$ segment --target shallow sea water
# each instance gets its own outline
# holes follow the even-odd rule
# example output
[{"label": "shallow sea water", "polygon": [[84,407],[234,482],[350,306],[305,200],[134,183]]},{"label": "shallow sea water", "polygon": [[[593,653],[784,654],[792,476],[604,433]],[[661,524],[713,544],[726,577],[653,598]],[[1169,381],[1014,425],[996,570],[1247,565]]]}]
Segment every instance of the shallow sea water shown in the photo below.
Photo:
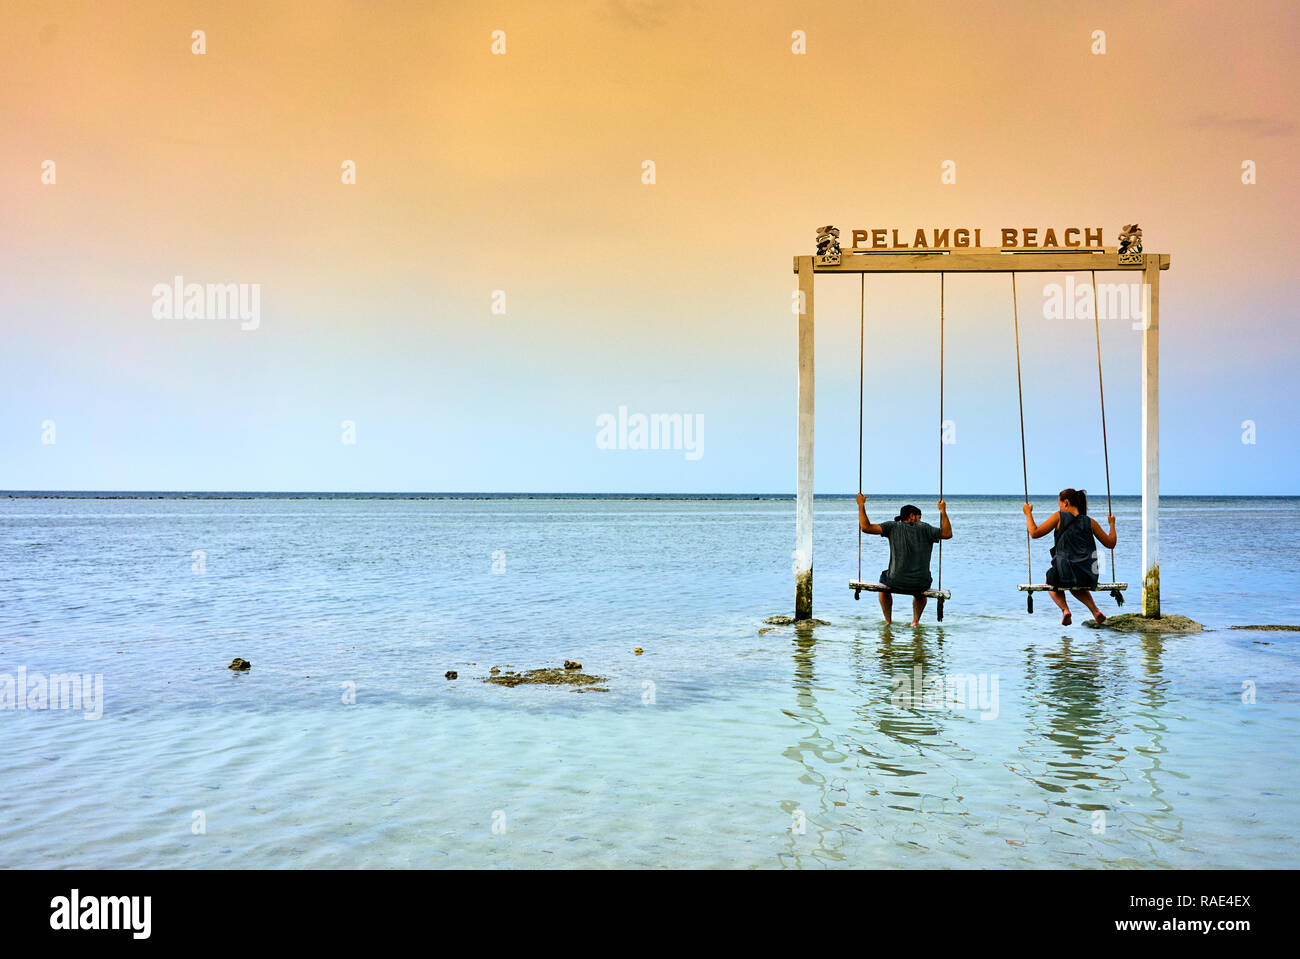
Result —
[{"label": "shallow sea water", "polygon": [[[1229,624],[1300,623],[1300,554],[1257,551],[1259,526],[1280,526],[1294,509],[1287,499],[1164,499],[1161,512],[1163,609],[1200,620],[1211,632],[1162,638],[1092,631],[1075,601],[1075,626],[1061,627],[1045,594],[1026,615],[1024,525],[1015,497],[951,498],[955,538],[944,547],[945,622],[884,627],[875,597],[852,598],[858,543],[851,499],[817,501],[814,614],[832,625],[762,632],[765,617],[792,612],[792,500],[442,499],[59,499],[0,497],[0,674],[102,673],[104,716],[89,722],[78,711],[0,709],[0,862],[9,867],[1016,867],[1147,868],[1300,866],[1295,746],[1300,728],[1300,633],[1231,631]],[[483,683],[489,669],[558,666],[567,658],[608,679],[608,692]],[[1138,608],[1138,500],[1117,499],[1119,577],[1132,583],[1125,612]],[[899,699],[919,670],[924,692],[936,677],[976,677],[990,698]],[[873,519],[891,516],[909,498],[934,519],[932,503],[919,495],[868,500]],[[880,538],[863,538],[863,572],[873,579],[886,561]],[[1037,581],[1046,565],[1049,537],[1033,547]],[[254,664],[245,675],[224,668],[237,655]]]}]

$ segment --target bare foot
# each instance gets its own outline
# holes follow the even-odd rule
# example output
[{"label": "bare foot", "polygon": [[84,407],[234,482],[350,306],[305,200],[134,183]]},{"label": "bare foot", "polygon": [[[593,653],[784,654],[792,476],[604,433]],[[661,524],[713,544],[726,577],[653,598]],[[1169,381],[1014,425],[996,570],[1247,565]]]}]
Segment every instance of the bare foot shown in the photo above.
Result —
[{"label": "bare foot", "polygon": [[1099,625],[1104,623],[1107,618],[1104,614],[1099,611],[1095,614],[1095,620]]},{"label": "bare foot", "polygon": [[920,623],[919,619],[917,620],[912,621],[911,626],[915,627],[920,625]]},{"label": "bare foot", "polygon": [[1062,626],[1067,626],[1071,625],[1072,621],[1072,614],[1068,611],[1063,613],[1062,622]]},{"label": "bare foot", "polygon": [[892,625],[892,620],[888,617],[887,616],[884,620],[884,625],[888,626]]}]

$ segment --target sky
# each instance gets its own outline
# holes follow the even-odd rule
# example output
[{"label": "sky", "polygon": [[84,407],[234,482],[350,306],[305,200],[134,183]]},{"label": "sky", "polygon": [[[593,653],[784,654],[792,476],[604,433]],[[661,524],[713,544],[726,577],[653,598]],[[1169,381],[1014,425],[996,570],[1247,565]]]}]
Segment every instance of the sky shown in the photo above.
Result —
[{"label": "sky", "polygon": [[[1294,373],[1300,353],[1296,306],[1300,7],[1291,3],[933,3],[599,0],[566,2],[62,3],[8,3],[0,50],[0,489],[680,492],[793,492],[795,483],[796,364],[792,256],[813,253],[816,228],[982,227],[986,245],[1002,226],[1102,226],[1109,246],[1123,224],[1140,223],[1145,250],[1172,256],[1160,288],[1161,490],[1169,494],[1293,494],[1300,484]],[[938,485],[938,276],[869,276],[866,285],[863,487],[876,492],[930,491]],[[1009,277],[953,275],[945,283],[945,492],[1017,492],[1022,470]],[[1065,275],[1024,274],[1017,279],[1030,488],[1105,486],[1093,321],[1048,317],[1044,290]],[[858,277],[817,278],[817,492],[848,493],[858,488]],[[1101,320],[1110,478],[1117,494],[1140,490],[1140,335],[1126,318]],[[257,286],[257,319],[167,316],[158,289],[182,282]],[[611,448],[598,425],[625,415],[683,415],[695,450]]]}]

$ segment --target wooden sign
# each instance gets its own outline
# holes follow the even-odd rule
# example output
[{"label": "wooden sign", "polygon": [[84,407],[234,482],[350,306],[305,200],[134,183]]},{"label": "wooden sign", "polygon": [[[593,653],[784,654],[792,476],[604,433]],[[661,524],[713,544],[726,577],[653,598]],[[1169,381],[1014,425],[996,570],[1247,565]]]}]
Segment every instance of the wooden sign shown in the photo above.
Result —
[{"label": "wooden sign", "polygon": [[[889,229],[855,229],[851,231],[851,250],[865,250],[904,251],[958,249],[983,246],[982,228],[945,228]],[[1103,232],[1101,227],[1072,227],[1060,229],[1049,227],[1003,227],[997,235],[1000,249],[1104,249]]]}]

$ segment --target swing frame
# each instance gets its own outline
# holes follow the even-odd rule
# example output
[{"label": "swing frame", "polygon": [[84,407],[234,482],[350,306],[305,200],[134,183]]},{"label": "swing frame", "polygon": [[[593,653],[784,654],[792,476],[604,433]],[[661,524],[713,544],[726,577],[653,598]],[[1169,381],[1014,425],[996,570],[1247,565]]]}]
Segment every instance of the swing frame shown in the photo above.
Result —
[{"label": "swing frame", "polygon": [[1142,388],[1142,615],[1152,618],[1160,617],[1160,585],[1158,551],[1158,458],[1159,452],[1158,389],[1159,273],[1170,268],[1170,255],[1158,253],[1120,254],[1116,247],[1042,250],[1009,249],[997,247],[964,247],[902,252],[895,250],[844,250],[837,261],[812,255],[795,255],[792,270],[798,276],[797,323],[798,400],[795,577],[795,620],[812,618],[814,395],[814,279],[817,274],[900,273],[1141,272],[1144,295],[1143,321],[1133,327],[1142,332],[1141,384]]}]

